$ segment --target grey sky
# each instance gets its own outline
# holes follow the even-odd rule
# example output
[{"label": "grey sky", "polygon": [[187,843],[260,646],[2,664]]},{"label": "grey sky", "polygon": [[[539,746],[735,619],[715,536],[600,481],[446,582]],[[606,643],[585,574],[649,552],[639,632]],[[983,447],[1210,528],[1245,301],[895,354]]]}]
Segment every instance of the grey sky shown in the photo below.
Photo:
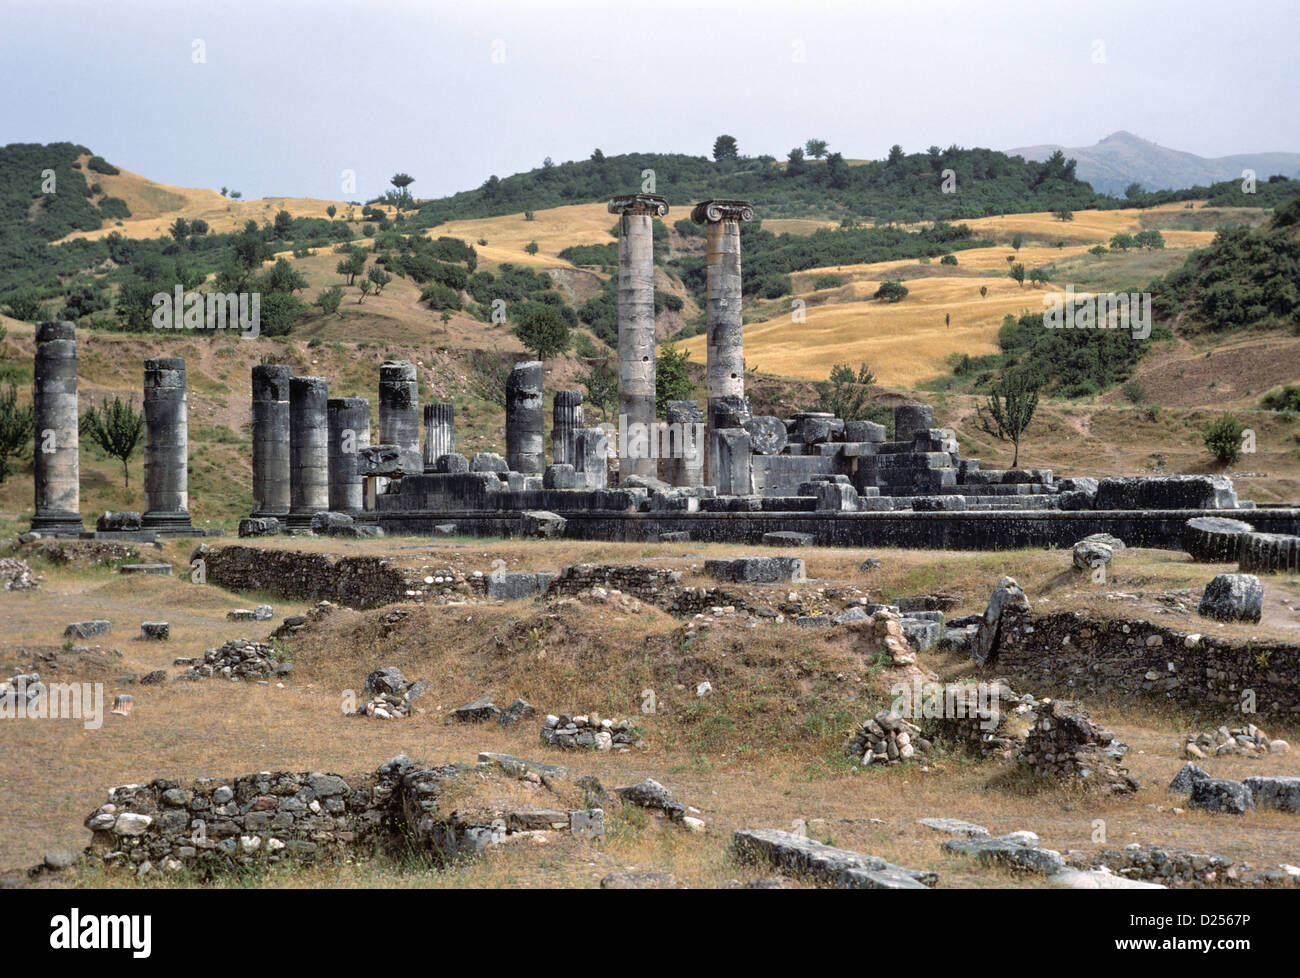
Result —
[{"label": "grey sky", "polygon": [[[913,152],[934,144],[1003,148],[1049,142],[1085,146],[1118,129],[1206,157],[1261,151],[1300,151],[1300,6],[1293,0],[1151,2],[1024,0],[952,2],[585,2],[578,0],[483,2],[289,2],[0,0],[0,64],[7,82],[0,108],[0,142],[78,141],[117,164],[168,184],[237,188],[247,197],[274,195],[364,199],[380,193],[396,170],[412,173],[416,196],[440,196],[540,164],[585,158],[597,146],[608,155],[637,151],[708,153],[717,133],[736,135],[742,153],[779,155],[815,136],[850,158],[880,158],[895,141]],[[357,192],[344,195],[339,179],[344,168],[357,171]],[[194,63],[195,40],[203,41],[206,63]],[[1093,62],[1097,41],[1104,43],[1104,63]]]}]

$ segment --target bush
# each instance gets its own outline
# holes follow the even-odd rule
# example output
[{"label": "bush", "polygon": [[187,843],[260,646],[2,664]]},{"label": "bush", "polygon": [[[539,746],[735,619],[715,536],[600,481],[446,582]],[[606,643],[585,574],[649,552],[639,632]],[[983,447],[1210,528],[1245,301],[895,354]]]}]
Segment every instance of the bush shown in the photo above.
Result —
[{"label": "bush", "polygon": [[1147,399],[1147,393],[1143,385],[1138,380],[1131,380],[1122,385],[1121,392],[1125,398],[1135,405],[1144,403]]},{"label": "bush", "polygon": [[884,301],[892,302],[898,302],[905,298],[908,294],[908,289],[899,282],[884,282],[873,295],[873,298]]},{"label": "bush", "polygon": [[836,275],[820,275],[813,282],[813,290],[817,291],[842,287],[845,283],[841,277]]},{"label": "bush", "polygon": [[954,266],[958,265],[958,260],[956,256],[952,254],[946,254],[940,258],[940,265]]},{"label": "bush", "polygon": [[1267,410],[1282,412],[1300,412],[1300,384],[1291,384],[1266,394],[1260,403],[1260,407]]},{"label": "bush", "polygon": [[1204,442],[1211,455],[1222,465],[1231,465],[1240,458],[1244,428],[1232,414],[1226,412],[1207,428],[1204,435]]},{"label": "bush", "polygon": [[101,157],[96,155],[90,157],[87,165],[90,170],[107,175],[116,175],[120,174],[120,169],[109,163]]},{"label": "bush", "polygon": [[432,310],[461,310],[461,301],[459,293],[454,289],[438,282],[434,282],[422,289],[420,300],[426,302]]}]

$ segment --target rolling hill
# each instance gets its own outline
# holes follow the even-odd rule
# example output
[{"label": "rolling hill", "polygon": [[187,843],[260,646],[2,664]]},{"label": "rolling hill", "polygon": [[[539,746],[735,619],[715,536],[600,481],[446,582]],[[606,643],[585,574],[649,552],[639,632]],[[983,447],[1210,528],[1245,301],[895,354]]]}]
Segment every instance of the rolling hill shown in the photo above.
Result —
[{"label": "rolling hill", "polygon": [[1187,152],[1166,148],[1122,130],[1102,139],[1092,146],[1067,148],[1053,143],[1006,150],[1008,154],[1035,161],[1047,160],[1057,150],[1077,161],[1076,175],[1100,193],[1122,196],[1130,184],[1137,183],[1145,190],[1178,189],[1209,185],[1220,181],[1241,180],[1243,170],[1253,170],[1261,182],[1276,174],[1300,178],[1300,153],[1274,152],[1238,154],[1216,158],[1206,158]]}]

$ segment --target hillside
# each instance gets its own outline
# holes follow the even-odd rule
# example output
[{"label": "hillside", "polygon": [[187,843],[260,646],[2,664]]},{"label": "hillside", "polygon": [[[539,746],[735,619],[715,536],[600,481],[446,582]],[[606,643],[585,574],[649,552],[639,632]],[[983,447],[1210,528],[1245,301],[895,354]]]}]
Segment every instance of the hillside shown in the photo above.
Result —
[{"label": "hillside", "polygon": [[1122,196],[1131,184],[1136,183],[1146,190],[1175,189],[1209,185],[1221,181],[1241,181],[1243,170],[1253,170],[1261,182],[1275,174],[1300,178],[1300,153],[1272,152],[1237,154],[1216,158],[1205,158],[1192,153],[1166,148],[1122,130],[1111,134],[1091,146],[1066,148],[1052,143],[1006,150],[1007,154],[1035,161],[1047,160],[1054,152],[1063,152],[1066,157],[1077,161],[1077,176],[1100,193]]}]

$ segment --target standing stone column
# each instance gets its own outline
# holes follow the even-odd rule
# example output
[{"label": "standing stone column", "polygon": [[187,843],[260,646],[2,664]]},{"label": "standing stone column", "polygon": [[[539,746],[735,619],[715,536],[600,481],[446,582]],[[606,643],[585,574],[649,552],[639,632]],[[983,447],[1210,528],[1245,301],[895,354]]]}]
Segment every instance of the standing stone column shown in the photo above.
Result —
[{"label": "standing stone column", "polygon": [[289,391],[292,366],[266,363],[252,367],[252,411],[253,517],[285,517],[290,506],[290,438]]},{"label": "standing stone column", "polygon": [[539,361],[530,361],[515,364],[506,381],[506,460],[510,471],[533,475],[543,474],[545,467],[543,385],[543,364]]},{"label": "standing stone column", "polygon": [[426,473],[434,471],[438,457],[455,453],[454,424],[454,405],[450,403],[437,403],[427,405],[423,408],[425,429],[424,454],[424,464]]},{"label": "standing stone column", "polygon": [[330,511],[352,513],[361,512],[364,507],[364,477],[358,474],[359,451],[370,445],[370,401],[364,398],[334,398],[327,401],[328,457],[328,507]]},{"label": "standing stone column", "polygon": [[668,431],[667,455],[661,466],[664,480],[675,486],[684,487],[698,487],[703,485],[706,448],[701,430],[704,419],[703,413],[695,400],[668,401],[666,408]]},{"label": "standing stone column", "polygon": [[290,382],[290,502],[289,523],[296,528],[309,524],[313,514],[329,510],[328,419],[328,381],[319,377],[293,377]]},{"label": "standing stone column", "polygon": [[380,368],[379,393],[379,444],[395,445],[414,453],[420,453],[420,416],[418,383],[415,364],[408,361],[385,361]]},{"label": "standing stone column", "polygon": [[[716,459],[713,431],[738,426],[749,418],[736,416],[736,404],[744,404],[744,369],[740,232],[740,222],[753,220],[753,209],[749,202],[740,200],[710,200],[698,203],[692,211],[692,221],[706,225],[707,247],[706,294],[706,369],[708,406],[709,458]],[[716,485],[718,475],[710,469],[707,477]]]},{"label": "standing stone column", "polygon": [[33,383],[34,425],[35,510],[30,529],[49,535],[74,535],[84,531],[79,505],[79,427],[75,328],[72,322],[41,322],[37,325]]},{"label": "standing stone column", "polygon": [[668,205],[663,197],[651,193],[616,196],[608,205],[609,212],[620,215],[618,308],[619,314],[619,398],[620,424],[624,430],[619,444],[628,457],[620,457],[620,479],[631,475],[656,476],[657,460],[648,452],[648,439],[652,437],[655,420],[655,329],[654,304],[653,219],[668,214]]},{"label": "standing stone column", "polygon": [[188,449],[186,367],[184,358],[153,358],[144,361],[144,420],[145,424],[144,475],[146,510],[143,515],[143,527],[147,529],[168,530],[191,529],[188,507]]},{"label": "standing stone column", "polygon": [[577,433],[584,425],[583,395],[581,391],[573,390],[556,391],[553,407],[553,425],[552,429],[553,451],[553,463],[575,465]]}]

